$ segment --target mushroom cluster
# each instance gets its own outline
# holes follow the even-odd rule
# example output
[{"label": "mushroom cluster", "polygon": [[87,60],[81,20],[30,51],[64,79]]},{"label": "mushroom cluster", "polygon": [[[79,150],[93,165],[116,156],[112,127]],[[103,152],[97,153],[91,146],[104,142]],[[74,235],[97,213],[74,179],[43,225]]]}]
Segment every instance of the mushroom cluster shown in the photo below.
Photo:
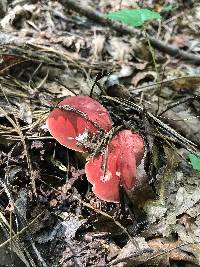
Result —
[{"label": "mushroom cluster", "polygon": [[[134,187],[136,179],[136,173],[137,167],[140,163],[144,155],[144,143],[143,139],[139,134],[127,129],[124,129],[117,132],[107,144],[107,149],[103,149],[99,152],[90,157],[85,166],[85,170],[88,181],[93,185],[92,189],[96,196],[103,200],[111,202],[119,202],[119,187],[123,186],[126,191],[130,190]],[[108,111],[97,101],[87,96],[71,96],[60,102],[56,108],[50,112],[47,122],[47,126],[52,136],[61,144],[71,149],[81,152],[91,151],[92,143],[100,141],[100,138],[111,130],[113,124]]]}]

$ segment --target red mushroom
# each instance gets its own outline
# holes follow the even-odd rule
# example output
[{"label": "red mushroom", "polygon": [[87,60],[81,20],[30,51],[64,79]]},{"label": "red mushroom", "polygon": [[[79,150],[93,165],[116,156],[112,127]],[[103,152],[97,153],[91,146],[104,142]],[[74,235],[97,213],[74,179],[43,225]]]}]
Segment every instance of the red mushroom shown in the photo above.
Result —
[{"label": "red mushroom", "polygon": [[71,149],[82,152],[86,151],[84,145],[79,145],[88,139],[89,139],[100,130],[109,131],[112,127],[112,122],[110,116],[108,112],[100,103],[93,99],[87,96],[72,96],[66,98],[58,104],[59,107],[63,107],[63,109],[59,108],[55,108],[49,115],[47,121],[47,125],[50,132],[53,137],[61,144]]},{"label": "red mushroom", "polygon": [[[86,164],[85,169],[88,180],[93,186],[93,192],[102,200],[114,202],[119,202],[119,186],[121,185],[128,191],[134,187],[136,176],[136,169],[144,155],[144,144],[143,139],[138,133],[133,133],[129,130],[122,130],[114,136],[108,145],[108,151],[94,156]],[[56,108],[48,115],[47,124],[50,132],[58,142],[67,147],[82,152],[86,151],[85,141],[90,141],[93,136],[98,136],[99,131],[108,132],[112,127],[112,122],[108,112],[100,103],[87,96],[74,96],[72,97],[68,97],[58,104],[58,108]]]},{"label": "red mushroom", "polygon": [[[93,185],[92,189],[96,196],[103,200],[111,202],[119,202],[119,186],[122,185],[126,191],[132,189],[135,183],[136,175],[136,169],[144,155],[144,142],[142,137],[138,133],[133,133],[129,130],[122,130],[116,134],[110,142],[108,146],[108,150],[107,161],[106,158],[106,151],[103,156],[101,153],[95,156],[88,161],[85,166],[86,175],[89,182]],[[107,165],[105,170],[101,167]]]}]

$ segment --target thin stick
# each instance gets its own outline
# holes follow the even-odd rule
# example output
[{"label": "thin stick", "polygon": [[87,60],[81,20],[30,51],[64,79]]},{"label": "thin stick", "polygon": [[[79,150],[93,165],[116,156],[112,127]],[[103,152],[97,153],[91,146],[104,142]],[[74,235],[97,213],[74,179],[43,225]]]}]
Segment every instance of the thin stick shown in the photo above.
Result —
[{"label": "thin stick", "polygon": [[[153,115],[149,112],[146,112],[146,113],[150,120],[151,119],[160,127],[174,137],[177,141],[178,142],[182,144],[182,146],[186,147],[187,150],[191,152],[193,152],[193,150],[195,150],[197,145],[191,141],[184,137],[178,133],[172,128]],[[144,111],[143,108],[136,104],[130,101],[123,99],[122,99],[115,97],[106,96],[102,96],[102,98],[107,99],[111,101],[113,101],[127,107],[131,108],[136,111],[140,113],[140,114]]]},{"label": "thin stick", "polygon": [[15,121],[11,118],[10,118],[5,110],[1,107],[0,106],[0,111],[13,126],[16,130],[16,131],[19,135],[22,143],[23,145],[24,150],[27,161],[28,167],[30,173],[32,188],[34,194],[36,195],[36,190],[35,179],[33,175],[32,166],[32,165],[29,154],[27,148],[25,140],[25,138],[21,129],[18,121],[16,117],[15,116]]},{"label": "thin stick", "polygon": [[183,77],[178,77],[170,79],[159,81],[160,82],[150,83],[150,84],[138,87],[136,87],[132,89],[131,90],[132,93],[137,93],[145,91],[154,89],[157,85],[162,84],[167,84],[174,81],[185,79],[195,79],[200,80],[200,76],[181,76]]},{"label": "thin stick", "polygon": [[13,234],[12,239],[10,238],[8,239],[4,242],[0,244],[0,249],[5,246],[11,242],[11,240],[15,240],[15,238],[16,238],[22,234],[34,223],[39,219],[37,218],[40,218],[44,213],[44,211],[41,213],[34,219],[25,227],[14,235]]}]

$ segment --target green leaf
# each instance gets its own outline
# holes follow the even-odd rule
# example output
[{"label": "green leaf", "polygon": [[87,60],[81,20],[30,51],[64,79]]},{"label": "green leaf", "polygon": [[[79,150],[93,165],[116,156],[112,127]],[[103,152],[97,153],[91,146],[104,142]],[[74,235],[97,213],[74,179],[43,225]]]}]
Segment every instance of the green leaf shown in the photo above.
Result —
[{"label": "green leaf", "polygon": [[200,171],[200,152],[195,152],[197,153],[190,153],[189,156],[190,161],[194,170]]},{"label": "green leaf", "polygon": [[144,22],[147,21],[155,19],[160,19],[161,17],[159,13],[148,9],[125,9],[115,12],[110,12],[107,14],[106,15],[107,18],[119,21],[128,25],[135,27],[143,25]]}]

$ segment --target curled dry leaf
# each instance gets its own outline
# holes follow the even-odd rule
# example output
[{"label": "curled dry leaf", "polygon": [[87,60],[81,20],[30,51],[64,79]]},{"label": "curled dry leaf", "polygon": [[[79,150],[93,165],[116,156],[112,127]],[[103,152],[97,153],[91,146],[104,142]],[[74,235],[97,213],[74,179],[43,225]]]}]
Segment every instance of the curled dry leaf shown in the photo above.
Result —
[{"label": "curled dry leaf", "polygon": [[157,76],[156,72],[152,71],[147,71],[142,72],[139,72],[133,77],[132,82],[134,85],[135,86],[137,86],[142,80],[146,79],[150,80],[155,81]]}]

